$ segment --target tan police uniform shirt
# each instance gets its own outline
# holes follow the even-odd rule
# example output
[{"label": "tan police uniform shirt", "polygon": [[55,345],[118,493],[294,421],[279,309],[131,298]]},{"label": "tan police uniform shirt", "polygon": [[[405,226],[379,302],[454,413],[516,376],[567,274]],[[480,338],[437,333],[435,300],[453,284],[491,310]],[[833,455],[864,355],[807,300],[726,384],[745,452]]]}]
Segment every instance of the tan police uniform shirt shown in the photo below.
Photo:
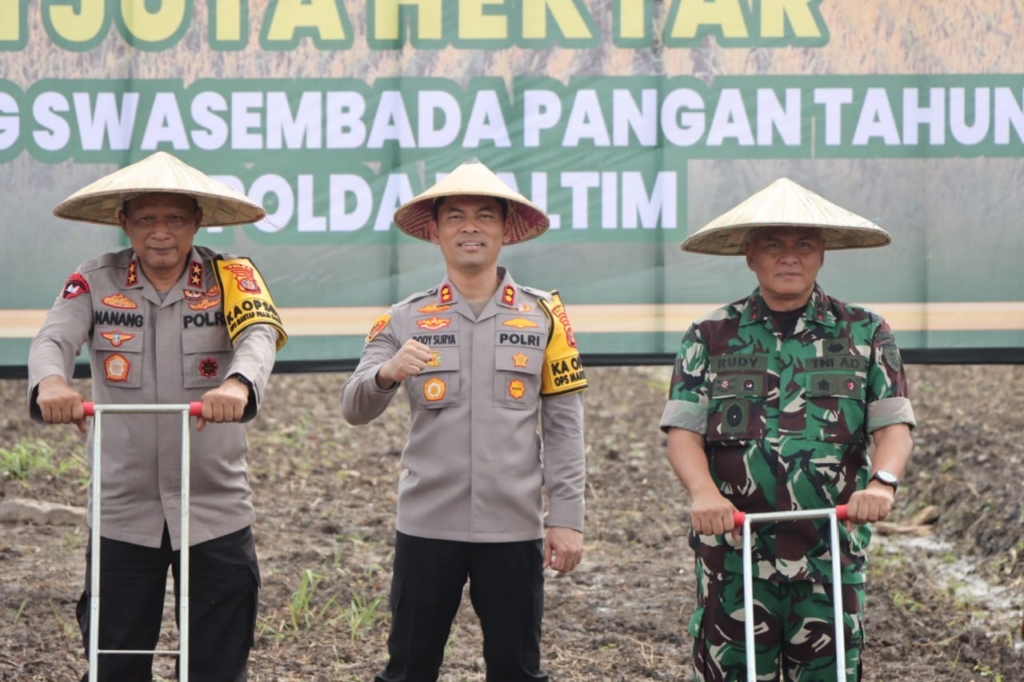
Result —
[{"label": "tan police uniform shirt", "polygon": [[[88,345],[92,379],[92,400],[98,404],[178,404],[200,400],[203,394],[238,372],[254,385],[243,420],[251,419],[257,412],[276,357],[277,330],[261,323],[244,330],[233,348],[226,330],[222,300],[211,260],[219,254],[208,248],[196,246],[181,280],[161,297],[144,275],[131,248],[83,263],[69,279],[33,341],[29,352],[29,407],[34,418],[42,417],[36,399],[38,383],[51,374],[71,380],[74,360],[84,342]],[[179,414],[104,414],[102,442],[102,536],[147,547],[159,547],[166,522],[174,549],[180,548],[181,418]],[[255,520],[245,454],[247,447],[243,426],[238,423],[209,424],[201,433],[195,430],[196,419],[191,419],[190,545],[198,544],[244,528]],[[92,462],[93,426],[91,419],[87,446]]]},{"label": "tan police uniform shirt", "polygon": [[585,380],[560,395],[541,396],[542,370],[552,325],[539,301],[552,299],[551,294],[517,285],[502,267],[500,287],[477,317],[449,280],[393,306],[375,325],[363,350],[359,365],[340,393],[343,414],[350,423],[363,425],[383,413],[398,389],[382,390],[376,384],[377,371],[412,337],[430,347],[433,357],[422,373],[403,382],[411,410],[411,428],[402,456],[403,471],[400,477],[397,528],[402,533],[424,538],[476,542],[512,542],[538,539],[543,536],[542,487],[546,487],[549,498],[547,525],[583,530],[585,473],[582,390]]}]

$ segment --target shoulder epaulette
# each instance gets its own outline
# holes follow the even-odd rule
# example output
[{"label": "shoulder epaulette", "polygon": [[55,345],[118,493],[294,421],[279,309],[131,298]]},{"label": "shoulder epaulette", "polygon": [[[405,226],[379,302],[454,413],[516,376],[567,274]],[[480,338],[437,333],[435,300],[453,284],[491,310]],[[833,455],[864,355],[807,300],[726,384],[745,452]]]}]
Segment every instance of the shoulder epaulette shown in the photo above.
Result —
[{"label": "shoulder epaulette", "polygon": [[399,302],[393,306],[396,308],[410,304],[413,302],[429,296],[436,296],[438,289],[437,285],[429,289],[411,294],[411,295]]},{"label": "shoulder epaulette", "polygon": [[531,287],[519,285],[522,290],[540,299],[549,301],[553,300],[553,295],[558,293],[556,290],[550,292]]}]

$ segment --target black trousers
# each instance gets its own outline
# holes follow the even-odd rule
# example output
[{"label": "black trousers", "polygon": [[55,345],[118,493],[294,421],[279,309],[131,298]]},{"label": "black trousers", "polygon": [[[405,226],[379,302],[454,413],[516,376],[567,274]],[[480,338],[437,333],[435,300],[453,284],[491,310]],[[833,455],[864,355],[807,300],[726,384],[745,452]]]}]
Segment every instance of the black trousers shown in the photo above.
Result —
[{"label": "black trousers", "polygon": [[[247,527],[230,534],[190,547],[189,648],[189,677],[192,682],[245,682],[248,653],[253,645],[259,586],[259,572],[251,528]],[[156,649],[162,620],[168,568],[171,567],[174,583],[176,624],[178,620],[179,574],[179,552],[172,550],[166,526],[161,547],[157,549],[101,538],[100,615],[99,649]],[[98,664],[98,682],[152,682],[152,655],[100,654]],[[77,605],[77,615],[87,656],[89,643],[91,561],[87,549],[86,588]],[[87,672],[81,682],[89,681]]]},{"label": "black trousers", "polygon": [[540,641],[543,610],[543,549],[541,540],[510,543],[473,543],[419,538],[398,532],[396,536],[395,556],[390,601],[392,619],[388,643],[389,663],[375,678],[375,682],[433,682],[437,680],[452,622],[457,612],[467,578],[470,582],[470,598],[482,626],[487,682],[547,681],[549,676],[540,669]]}]

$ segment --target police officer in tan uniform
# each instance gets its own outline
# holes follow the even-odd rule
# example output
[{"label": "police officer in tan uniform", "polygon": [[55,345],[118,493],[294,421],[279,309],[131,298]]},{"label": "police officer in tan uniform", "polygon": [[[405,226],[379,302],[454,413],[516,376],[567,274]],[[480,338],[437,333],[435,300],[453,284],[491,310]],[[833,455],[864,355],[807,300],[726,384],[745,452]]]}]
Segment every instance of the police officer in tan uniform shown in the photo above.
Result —
[{"label": "police officer in tan uniform", "polygon": [[[483,628],[487,681],[548,680],[539,663],[544,567],[567,573],[578,565],[583,549],[585,467],[582,391],[587,385],[572,329],[558,295],[521,286],[497,262],[501,247],[541,235],[550,223],[542,211],[473,159],[397,210],[394,220],[403,232],[439,245],[448,273],[439,286],[413,295],[390,308],[371,328],[358,367],[341,391],[342,412],[349,423],[364,424],[382,414],[403,384],[411,409],[411,430],[402,456],[393,579],[390,598],[392,619],[388,644],[389,662],[376,678],[377,682],[436,681],[451,626],[468,577],[472,602]],[[542,515],[542,487],[550,499],[546,525]]]},{"label": "police officer in tan uniform", "polygon": [[[221,682],[246,679],[247,656],[253,642],[259,575],[251,526],[254,516],[245,458],[246,446],[243,423],[257,414],[278,350],[287,339],[263,279],[247,259],[228,257],[192,243],[200,226],[253,223],[266,213],[238,193],[165,153],[158,153],[95,182],[56,206],[54,214],[71,219],[121,226],[132,246],[83,263],[68,279],[31,346],[29,357],[29,405],[32,416],[49,423],[75,423],[86,432],[82,395],[70,385],[74,360],[84,342],[88,348],[93,383],[92,400],[103,405],[202,402],[202,414],[191,437],[190,579],[190,678],[195,681]],[[152,650],[156,647],[161,623],[168,565],[172,567],[177,588],[180,535],[180,415],[112,414],[104,416],[100,649]],[[152,655],[100,655],[98,679],[120,682],[150,681]],[[89,641],[88,587],[76,609],[86,648]],[[87,552],[86,586],[89,582],[91,554]]]}]

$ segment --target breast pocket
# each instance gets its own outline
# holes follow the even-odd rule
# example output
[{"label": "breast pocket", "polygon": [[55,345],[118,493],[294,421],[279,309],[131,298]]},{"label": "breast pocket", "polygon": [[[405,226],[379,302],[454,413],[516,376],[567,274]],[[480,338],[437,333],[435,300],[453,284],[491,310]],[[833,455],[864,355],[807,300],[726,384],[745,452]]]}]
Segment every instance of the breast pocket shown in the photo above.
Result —
[{"label": "breast pocket", "polygon": [[457,347],[433,349],[427,365],[419,375],[405,379],[405,387],[412,403],[422,409],[440,409],[460,404],[460,382],[459,378],[460,358]]},{"label": "breast pocket", "polygon": [[98,374],[97,379],[112,387],[135,389],[142,387],[144,364],[144,330],[135,328],[127,329],[95,327],[92,342],[98,362]]},{"label": "breast pocket", "polygon": [[766,434],[766,398],[767,384],[765,375],[756,373],[721,373],[716,376],[709,389],[709,405],[707,441],[725,441],[754,440],[764,438]]},{"label": "breast pocket", "polygon": [[224,380],[232,359],[233,349],[225,327],[218,327],[203,328],[183,333],[182,338],[183,366],[183,387],[187,389],[207,389],[219,386]]},{"label": "breast pocket", "polygon": [[540,349],[501,346],[496,349],[495,360],[495,379],[493,389],[493,403],[495,407],[523,410],[535,407],[540,394],[541,376],[544,354]]},{"label": "breast pocket", "polygon": [[811,440],[838,443],[862,443],[865,439],[864,429],[866,405],[866,375],[858,373],[811,372],[805,375],[806,409],[806,437]]}]

